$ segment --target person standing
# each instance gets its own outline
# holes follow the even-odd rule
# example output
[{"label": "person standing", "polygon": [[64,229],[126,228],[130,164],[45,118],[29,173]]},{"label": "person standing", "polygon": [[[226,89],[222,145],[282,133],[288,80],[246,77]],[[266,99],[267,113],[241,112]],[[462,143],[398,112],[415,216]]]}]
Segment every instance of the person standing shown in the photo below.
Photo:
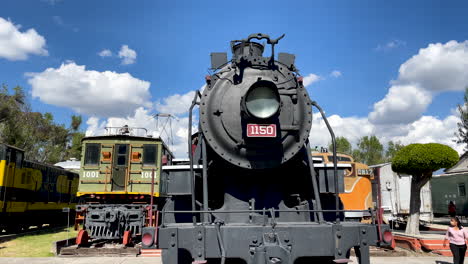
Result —
[{"label": "person standing", "polygon": [[468,233],[466,229],[461,226],[461,223],[458,217],[451,217],[450,224],[451,225],[447,230],[443,245],[445,247],[448,240],[450,243],[450,249],[452,253],[453,257],[453,264],[463,264],[464,262],[465,254],[467,249]]},{"label": "person standing", "polygon": [[450,201],[448,205],[448,212],[451,217],[455,217],[456,215],[456,207],[454,203],[452,202],[454,201]]}]

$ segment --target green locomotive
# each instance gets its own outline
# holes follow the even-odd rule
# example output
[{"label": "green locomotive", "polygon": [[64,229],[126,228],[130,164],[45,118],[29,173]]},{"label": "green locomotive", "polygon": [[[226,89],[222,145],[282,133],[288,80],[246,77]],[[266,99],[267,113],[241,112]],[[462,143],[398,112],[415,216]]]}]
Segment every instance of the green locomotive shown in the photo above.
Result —
[{"label": "green locomotive", "polygon": [[468,195],[467,191],[468,185],[468,173],[459,173],[451,175],[449,174],[438,177],[433,177],[431,180],[432,194],[433,210],[434,214],[441,215],[448,215],[448,205],[450,201],[454,202],[456,206],[456,214],[460,216],[468,216]]},{"label": "green locomotive", "polygon": [[77,245],[87,244],[89,238],[98,239],[108,239],[121,240],[123,244],[129,244],[131,239],[141,235],[142,228],[146,226],[156,226],[158,205],[164,201],[166,191],[161,176],[161,170],[163,166],[172,164],[173,155],[161,139],[148,136],[145,128],[132,128],[126,126],[122,127],[107,127],[108,135],[102,136],[93,136],[82,138],[82,154],[79,185],[77,195],[80,200],[77,210],[75,229],[82,223],[84,228],[78,233]]}]

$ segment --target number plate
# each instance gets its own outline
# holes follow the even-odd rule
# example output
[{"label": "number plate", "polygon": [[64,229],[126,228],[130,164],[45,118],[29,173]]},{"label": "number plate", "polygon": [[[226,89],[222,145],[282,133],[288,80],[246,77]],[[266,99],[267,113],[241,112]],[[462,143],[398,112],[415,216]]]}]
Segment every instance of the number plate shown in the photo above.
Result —
[{"label": "number plate", "polygon": [[276,137],[277,133],[276,132],[276,125],[274,124],[267,125],[251,124],[247,124],[247,137]]}]

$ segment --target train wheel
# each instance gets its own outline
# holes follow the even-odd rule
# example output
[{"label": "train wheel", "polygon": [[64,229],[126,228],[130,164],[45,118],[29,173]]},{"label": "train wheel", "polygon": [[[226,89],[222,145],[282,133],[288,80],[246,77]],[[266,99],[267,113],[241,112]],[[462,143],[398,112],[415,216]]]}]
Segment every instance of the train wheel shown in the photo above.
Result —
[{"label": "train wheel", "polygon": [[123,240],[123,245],[128,246],[131,242],[131,231],[127,230],[129,231],[124,231]]},{"label": "train wheel", "polygon": [[78,246],[82,246],[87,244],[89,240],[89,236],[86,230],[81,229],[78,234],[76,239],[76,243]]}]

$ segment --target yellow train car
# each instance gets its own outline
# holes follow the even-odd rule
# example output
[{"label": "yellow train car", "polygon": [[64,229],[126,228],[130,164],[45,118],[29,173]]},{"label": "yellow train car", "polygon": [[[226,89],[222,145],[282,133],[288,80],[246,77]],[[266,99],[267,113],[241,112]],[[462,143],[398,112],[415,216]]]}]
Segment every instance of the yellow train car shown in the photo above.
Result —
[{"label": "yellow train car", "polygon": [[63,208],[69,208],[73,210],[76,204],[76,194],[78,187],[78,181],[79,175],[61,168],[41,163],[30,161],[24,159],[24,150],[4,144],[0,144],[0,229],[4,229],[10,232],[15,232],[30,226],[40,226],[43,224],[55,224],[66,223],[68,214],[63,214]]},{"label": "yellow train car", "polygon": [[[373,170],[368,165],[354,161],[352,157],[348,155],[337,153],[337,159],[338,163],[350,164],[351,168],[345,171],[344,179],[345,191],[346,192],[339,195],[345,210],[366,210],[374,208],[372,196],[372,185],[371,181],[373,178]],[[320,158],[325,163],[333,163],[333,154],[328,152],[313,152],[313,158]],[[345,212],[345,218],[360,220],[369,216],[367,214],[360,212]]]}]

